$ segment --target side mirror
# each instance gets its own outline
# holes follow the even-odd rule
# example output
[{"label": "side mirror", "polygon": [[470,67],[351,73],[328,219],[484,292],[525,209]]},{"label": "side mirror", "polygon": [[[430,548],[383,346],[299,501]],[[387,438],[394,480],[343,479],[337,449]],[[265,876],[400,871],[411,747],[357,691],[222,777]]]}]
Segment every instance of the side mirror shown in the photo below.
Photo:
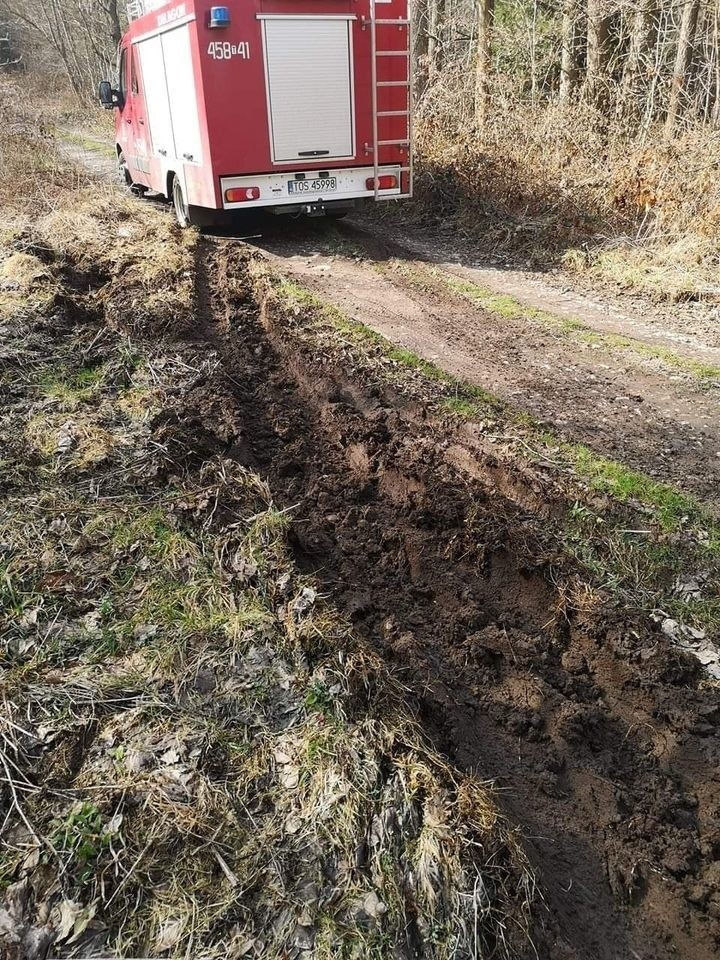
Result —
[{"label": "side mirror", "polygon": [[106,109],[112,109],[121,105],[121,97],[119,92],[113,89],[111,83],[107,81],[101,81],[99,88],[99,99],[102,106]]}]

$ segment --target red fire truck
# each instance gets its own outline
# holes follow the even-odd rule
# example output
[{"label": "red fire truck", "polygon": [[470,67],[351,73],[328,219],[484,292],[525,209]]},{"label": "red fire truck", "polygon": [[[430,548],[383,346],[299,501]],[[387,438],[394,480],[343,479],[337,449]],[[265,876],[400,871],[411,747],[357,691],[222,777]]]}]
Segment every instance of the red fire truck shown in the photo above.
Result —
[{"label": "red fire truck", "polygon": [[229,0],[221,7],[202,0],[132,0],[129,29],[120,43],[117,87],[104,80],[99,91],[102,104],[116,113],[116,146],[122,177],[137,193],[156,192],[172,199],[180,225],[207,225],[229,212],[262,207],[277,213],[341,216],[361,198],[381,200],[409,197],[412,191],[412,92],[409,0]]}]

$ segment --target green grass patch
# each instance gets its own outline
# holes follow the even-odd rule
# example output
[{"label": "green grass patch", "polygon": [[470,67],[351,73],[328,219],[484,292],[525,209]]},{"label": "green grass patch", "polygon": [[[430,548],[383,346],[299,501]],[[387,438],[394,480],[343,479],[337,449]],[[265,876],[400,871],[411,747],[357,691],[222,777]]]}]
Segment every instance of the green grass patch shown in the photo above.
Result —
[{"label": "green grass patch", "polygon": [[[110,536],[113,547],[119,550],[131,548],[139,555],[155,561],[168,561],[173,566],[195,562],[200,554],[197,543],[180,529],[176,521],[172,522],[163,508],[155,508],[142,515],[118,519],[110,526]],[[102,529],[103,518],[93,520],[89,531],[95,529]]]},{"label": "green grass patch", "polygon": [[344,318],[342,312],[316,295],[290,280],[283,279],[275,284],[275,294],[290,312],[310,311],[314,314],[319,314],[324,318],[330,320],[334,318]]},{"label": "green grass patch", "polygon": [[413,352],[407,349],[398,347],[393,347],[386,352],[387,359],[391,361],[399,364],[413,371],[419,372],[430,379],[450,383],[455,380],[452,376],[431,362],[425,360]]},{"label": "green grass patch", "polygon": [[57,403],[64,409],[74,409],[95,399],[106,383],[106,367],[101,364],[96,366],[89,366],[77,370],[56,366],[51,367],[40,376],[39,389],[46,398]]},{"label": "green grass patch", "polygon": [[[655,518],[665,531],[680,530],[689,523],[701,519],[703,512],[699,502],[670,486],[659,482],[618,462],[601,457],[584,445],[563,443],[560,449],[579,476],[589,481],[593,488],[608,494],[622,503],[635,502],[652,508]],[[556,438],[551,436],[547,438],[549,445],[556,445]]]},{"label": "green grass patch", "polygon": [[91,802],[78,802],[64,820],[56,822],[55,829],[50,838],[50,843],[62,859],[69,859],[80,885],[85,886],[94,878],[99,861],[110,848],[113,830],[105,824],[100,810]]},{"label": "green grass patch", "polygon": [[473,401],[459,396],[445,398],[441,402],[441,407],[455,416],[465,419],[471,420],[483,415],[483,406]]},{"label": "green grass patch", "polygon": [[113,155],[113,148],[111,138],[112,134],[108,133],[108,139],[102,140],[92,136],[87,135],[77,131],[62,129],[56,129],[56,135],[58,139],[66,143],[80,147],[84,150],[99,154],[106,157]]}]

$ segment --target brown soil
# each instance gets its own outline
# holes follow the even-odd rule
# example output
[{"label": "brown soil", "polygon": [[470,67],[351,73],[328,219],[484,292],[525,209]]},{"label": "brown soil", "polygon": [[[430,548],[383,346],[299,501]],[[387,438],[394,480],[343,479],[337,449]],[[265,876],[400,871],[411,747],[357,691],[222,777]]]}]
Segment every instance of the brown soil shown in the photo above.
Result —
[{"label": "brown soil", "polygon": [[[598,329],[630,335],[670,347],[677,346],[691,354],[715,363],[720,353],[720,332],[717,324],[720,308],[717,295],[675,302],[661,301],[640,290],[621,289],[615,284],[549,264],[534,266],[509,252],[489,254],[481,238],[459,235],[452,225],[432,231],[414,222],[410,227],[398,216],[382,224],[382,236],[392,240],[414,256],[467,276],[501,293],[507,293],[530,305],[570,318],[580,318]],[[372,234],[379,234],[376,217],[361,214],[353,221]]]},{"label": "brown soil", "polygon": [[[218,350],[224,365],[195,391],[196,417],[166,429],[178,431],[178,450],[219,448],[266,477],[279,506],[293,509],[292,543],[297,564],[318,576],[335,603],[397,671],[429,735],[453,764],[497,783],[505,812],[521,827],[548,907],[535,932],[537,955],[545,960],[710,959],[720,946],[720,750],[716,734],[720,711],[717,691],[699,683],[698,666],[645,625],[595,607],[584,609],[567,599],[577,572],[560,563],[539,512],[500,493],[513,487],[472,455],[444,424],[432,423],[421,405],[400,399],[378,380],[303,339],[267,304],[260,314],[249,293],[243,249],[225,241],[200,242],[197,287],[203,325],[196,332]],[[231,437],[224,427],[240,423]]]},{"label": "brown soil", "polygon": [[338,233],[319,228],[308,235],[307,228],[290,229],[285,225],[265,229],[260,245],[275,257],[279,269],[380,334],[454,374],[484,388],[528,412],[569,440],[586,443],[598,452],[685,489],[717,505],[720,488],[720,385],[694,378],[655,359],[624,350],[609,350],[559,334],[532,321],[491,313],[440,287],[422,289],[401,270],[386,269],[392,258],[411,270],[429,263],[441,271],[515,297],[532,308],[540,308],[566,318],[579,318],[597,333],[630,336],[641,345],[660,346],[690,360],[719,364],[720,349],[697,336],[688,337],[650,312],[639,320],[576,294],[563,296],[536,277],[532,287],[524,274],[447,262],[448,245],[388,240],[348,223]]}]

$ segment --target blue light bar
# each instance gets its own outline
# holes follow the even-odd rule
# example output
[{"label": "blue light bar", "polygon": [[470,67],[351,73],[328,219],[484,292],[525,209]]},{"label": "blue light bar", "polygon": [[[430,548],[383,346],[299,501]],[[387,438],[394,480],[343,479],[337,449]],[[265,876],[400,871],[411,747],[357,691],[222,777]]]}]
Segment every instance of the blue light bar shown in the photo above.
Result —
[{"label": "blue light bar", "polygon": [[231,25],[231,17],[229,8],[225,6],[215,6],[211,8],[209,26],[211,29],[226,28]]}]

